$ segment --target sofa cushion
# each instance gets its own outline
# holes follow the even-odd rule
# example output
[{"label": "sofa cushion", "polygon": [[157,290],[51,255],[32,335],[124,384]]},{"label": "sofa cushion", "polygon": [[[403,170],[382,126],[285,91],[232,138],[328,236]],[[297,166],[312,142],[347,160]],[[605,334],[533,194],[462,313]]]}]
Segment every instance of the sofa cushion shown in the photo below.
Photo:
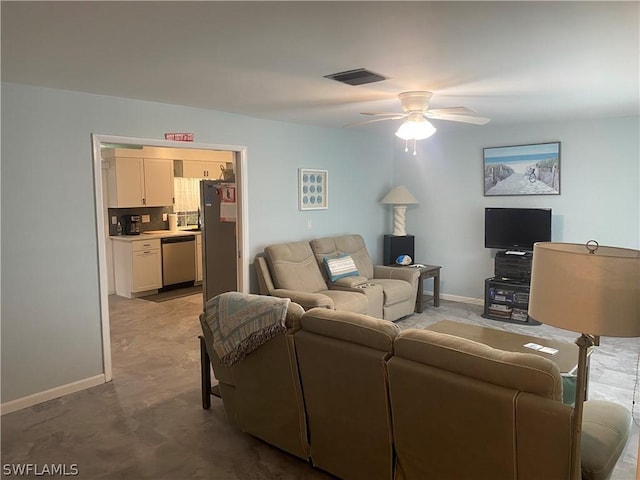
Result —
[{"label": "sofa cushion", "polygon": [[515,390],[532,393],[545,398],[562,401],[562,381],[559,369],[552,361],[533,354],[502,351],[474,341],[446,334],[424,330],[409,329],[402,332],[395,340],[394,348],[397,356],[447,371]]},{"label": "sofa cushion", "polygon": [[327,286],[311,248],[307,242],[293,242],[291,243],[272,245],[265,248],[265,253],[267,257],[271,272],[273,282],[276,288],[293,290],[310,293],[327,290]]},{"label": "sofa cushion", "polygon": [[319,263],[326,256],[334,256],[344,254],[349,254],[353,259],[360,275],[369,279],[373,277],[373,265],[365,244],[363,237],[359,234],[330,237],[315,239],[310,242],[311,247]]},{"label": "sofa cushion", "polygon": [[626,446],[630,431],[632,420],[631,413],[622,406],[611,402],[596,400],[585,401],[581,438],[581,464],[583,480],[605,480],[609,478],[618,459]]},{"label": "sofa cushion", "polygon": [[327,272],[330,281],[335,282],[341,278],[353,276],[359,276],[359,273],[351,256],[346,254],[335,257],[324,256],[323,262]]},{"label": "sofa cushion", "polygon": [[396,324],[383,320],[348,312],[338,312],[325,309],[311,309],[305,313],[301,320],[301,328],[306,331],[321,335],[325,337],[344,341],[350,344],[362,346],[385,351],[392,352],[394,340],[401,330]]},{"label": "sofa cushion", "polygon": [[328,290],[320,292],[333,300],[334,304],[334,309],[347,312],[351,312],[363,314],[367,314],[369,309],[367,296],[359,292],[336,290]]}]

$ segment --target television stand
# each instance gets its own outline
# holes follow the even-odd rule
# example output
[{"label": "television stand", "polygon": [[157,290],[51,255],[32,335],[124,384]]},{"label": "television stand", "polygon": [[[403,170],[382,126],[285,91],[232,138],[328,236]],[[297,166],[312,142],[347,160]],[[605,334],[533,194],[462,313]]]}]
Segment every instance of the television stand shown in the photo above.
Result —
[{"label": "television stand", "polygon": [[484,312],[481,317],[505,322],[532,326],[541,324],[530,318],[528,314],[529,293],[530,289],[529,280],[525,281],[506,278],[493,277],[485,279],[485,293]]}]

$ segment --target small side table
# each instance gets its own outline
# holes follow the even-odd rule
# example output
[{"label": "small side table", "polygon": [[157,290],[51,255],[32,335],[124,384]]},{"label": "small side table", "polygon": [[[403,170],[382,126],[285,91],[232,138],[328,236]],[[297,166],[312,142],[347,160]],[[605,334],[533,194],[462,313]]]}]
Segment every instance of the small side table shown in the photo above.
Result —
[{"label": "small side table", "polygon": [[420,272],[420,276],[418,280],[417,294],[415,312],[418,313],[423,313],[423,283],[424,279],[433,278],[434,282],[433,297],[434,307],[439,307],[440,301],[440,272],[441,266],[431,265],[426,265],[423,267],[405,267],[408,268],[417,268]]}]

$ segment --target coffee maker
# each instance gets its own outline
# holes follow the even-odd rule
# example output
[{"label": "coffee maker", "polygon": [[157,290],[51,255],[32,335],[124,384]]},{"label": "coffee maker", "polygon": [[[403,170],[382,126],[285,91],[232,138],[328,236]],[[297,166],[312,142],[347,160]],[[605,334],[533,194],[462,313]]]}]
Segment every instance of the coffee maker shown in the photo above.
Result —
[{"label": "coffee maker", "polygon": [[141,215],[124,215],[122,218],[122,222],[124,230],[123,233],[126,235],[140,235],[140,231]]}]

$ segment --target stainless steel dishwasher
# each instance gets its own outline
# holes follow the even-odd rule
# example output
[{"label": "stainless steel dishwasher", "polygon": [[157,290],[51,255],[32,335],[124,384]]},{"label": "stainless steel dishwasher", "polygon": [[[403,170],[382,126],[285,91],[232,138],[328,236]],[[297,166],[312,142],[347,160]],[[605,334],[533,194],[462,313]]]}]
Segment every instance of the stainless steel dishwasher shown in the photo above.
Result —
[{"label": "stainless steel dishwasher", "polygon": [[161,238],[162,260],[163,288],[188,283],[194,283],[196,276],[195,251],[195,236],[190,235],[180,236]]}]

